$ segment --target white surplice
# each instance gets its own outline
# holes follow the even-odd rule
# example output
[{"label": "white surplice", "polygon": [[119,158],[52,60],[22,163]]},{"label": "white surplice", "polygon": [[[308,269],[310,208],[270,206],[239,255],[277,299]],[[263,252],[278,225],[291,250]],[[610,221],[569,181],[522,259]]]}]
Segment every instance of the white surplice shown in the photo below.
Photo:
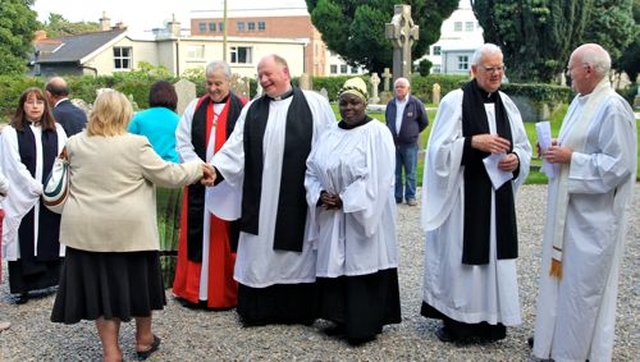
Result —
[{"label": "white surplice", "polygon": [[[466,323],[477,323],[485,321],[491,324],[501,323],[507,326],[520,325],[521,319],[515,259],[496,259],[495,194],[492,189],[491,204],[490,253],[488,265],[462,265],[464,204],[464,167],[461,163],[465,139],[462,133],[462,107],[463,91],[459,89],[451,92],[443,98],[436,116],[426,152],[422,200],[422,225],[427,232],[425,248],[425,263],[423,293],[423,301],[453,320]],[[519,111],[509,97],[500,92],[510,126],[513,140],[513,151],[519,156],[520,168],[518,178],[513,181],[514,193],[528,175],[531,149]],[[486,111],[491,133],[496,133],[494,104],[486,104]]]},{"label": "white surplice", "polygon": [[[18,240],[18,231],[23,217],[33,208],[37,219],[40,211],[40,205],[39,200],[43,190],[42,180],[43,154],[41,138],[42,134],[41,127],[30,124],[24,127],[30,127],[35,139],[36,159],[35,176],[32,176],[21,160],[16,129],[11,126],[5,126],[0,134],[0,160],[2,169],[11,186],[8,191],[7,197],[3,200],[3,206],[5,213],[5,218],[3,223],[2,252],[7,261],[17,261],[20,257],[20,250]],[[63,150],[67,137],[61,125],[56,123],[56,129],[58,140],[58,154]],[[39,229],[39,223],[34,221],[34,251],[38,252],[37,244]],[[60,257],[65,255],[65,246],[60,245]]]},{"label": "white surplice", "polygon": [[[384,270],[397,267],[396,230],[396,207],[394,195],[395,146],[389,129],[382,123],[372,120],[367,123],[352,129],[342,129],[335,125],[329,132],[325,133],[311,153],[307,162],[307,173],[305,181],[308,202],[313,220],[311,232],[312,238],[317,240],[318,257],[317,266],[317,277],[353,276],[371,274]],[[344,208],[337,210],[329,210],[316,206],[322,190],[339,194]]]},{"label": "white surplice", "polygon": [[[609,87],[607,96],[593,112],[585,134],[584,149],[574,149],[569,167],[567,186],[569,201],[566,209],[562,259],[563,277],[559,280],[549,275],[552,245],[550,223],[556,213],[554,200],[558,197],[559,177],[550,180],[547,211],[547,224],[545,228],[537,309],[533,354],[540,358],[552,358],[557,361],[610,361],[613,347],[618,277],[623,251],[627,222],[629,217],[637,166],[637,135],[634,115],[628,103],[612,89],[606,80],[597,87]],[[590,95],[575,97],[565,117],[559,136],[560,144],[581,117],[589,101]]]},{"label": "white surplice", "polygon": [[[234,275],[235,280],[244,285],[255,288],[262,288],[277,284],[309,283],[315,281],[316,254],[309,236],[309,216],[305,228],[305,239],[302,252],[274,250],[273,245],[275,232],[285,140],[287,113],[293,97],[289,97],[282,100],[271,100],[269,108],[269,113],[263,140],[263,180],[248,180],[252,182],[261,182],[262,188],[260,203],[258,235],[240,232]],[[231,136],[213,158],[212,163],[230,186],[241,192],[244,180],[245,155],[243,142],[245,117],[251,104],[247,104],[242,111]],[[313,117],[313,129],[312,148],[328,127],[336,122],[334,114],[327,100],[317,93],[309,91],[303,91]]]}]

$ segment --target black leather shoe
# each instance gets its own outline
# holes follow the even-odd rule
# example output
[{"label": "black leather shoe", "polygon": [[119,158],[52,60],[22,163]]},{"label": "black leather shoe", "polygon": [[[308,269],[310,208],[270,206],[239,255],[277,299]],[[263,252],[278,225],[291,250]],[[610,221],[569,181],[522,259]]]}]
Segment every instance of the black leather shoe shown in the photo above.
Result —
[{"label": "black leather shoe", "polygon": [[440,341],[447,343],[455,342],[456,340],[449,332],[447,328],[443,326],[436,330],[435,335],[437,336]]},{"label": "black leather shoe", "polygon": [[153,337],[154,339],[152,344],[147,351],[136,351],[137,359],[140,360],[144,360],[148,359],[151,355],[152,353],[156,352],[159,348],[161,341],[161,339],[155,335]]},{"label": "black leather shoe", "polygon": [[29,297],[27,293],[22,293],[20,294],[14,298],[15,304],[19,304],[18,305],[27,303],[29,299]]}]

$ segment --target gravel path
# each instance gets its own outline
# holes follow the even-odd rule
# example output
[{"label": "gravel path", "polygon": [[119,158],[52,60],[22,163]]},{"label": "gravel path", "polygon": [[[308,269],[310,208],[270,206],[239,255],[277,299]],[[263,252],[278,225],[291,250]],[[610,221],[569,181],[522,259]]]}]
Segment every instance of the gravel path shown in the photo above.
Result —
[{"label": "gravel path", "polygon": [[[163,339],[161,349],[149,360],[162,361],[238,360],[367,361],[526,361],[530,352],[525,341],[533,332],[537,276],[539,270],[540,246],[547,186],[541,185],[523,186],[518,197],[518,216],[520,239],[519,277],[522,311],[524,323],[519,327],[509,328],[507,339],[493,344],[460,346],[441,343],[434,334],[439,322],[421,317],[418,312],[421,301],[423,238],[418,226],[419,208],[403,205],[398,208],[398,227],[400,258],[399,272],[403,314],[403,322],[398,325],[388,326],[376,341],[357,348],[323,335],[320,331],[326,324],[320,320],[310,327],[280,325],[242,329],[234,311],[218,312],[197,311],[183,308],[169,296],[165,310],[154,314],[154,332]],[[48,322],[54,298],[52,294],[43,294],[22,305],[13,304],[6,280],[0,287],[0,319],[13,322],[11,329],[0,334],[0,361],[76,361],[99,360],[101,356],[101,347],[92,321],[67,326]],[[639,281],[640,271],[640,212],[636,212],[630,227],[619,289],[614,361],[640,361],[640,285]],[[122,325],[120,340],[126,361],[134,359],[134,322]],[[640,184],[636,184],[634,210],[640,210]]]}]

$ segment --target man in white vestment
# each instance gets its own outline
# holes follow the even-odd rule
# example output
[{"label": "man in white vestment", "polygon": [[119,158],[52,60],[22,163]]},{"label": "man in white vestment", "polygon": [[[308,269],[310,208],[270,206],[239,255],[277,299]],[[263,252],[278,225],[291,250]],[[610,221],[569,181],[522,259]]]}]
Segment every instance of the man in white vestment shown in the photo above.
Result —
[{"label": "man in white vestment", "polygon": [[563,121],[558,138],[545,150],[541,150],[543,159],[555,167],[554,176],[549,181],[547,217],[545,226],[533,349],[533,357],[558,361],[610,361],[613,346],[618,277],[637,169],[637,134],[634,114],[628,103],[612,88],[608,78],[611,62],[609,54],[598,44],[584,44],[573,51],[567,67],[567,75],[571,77],[573,89],[578,93],[572,102]]},{"label": "man in white vestment", "polygon": [[521,320],[516,269],[517,247],[517,232],[515,210],[515,195],[517,188],[528,176],[531,149],[519,111],[507,95],[499,91],[505,69],[502,51],[495,44],[484,44],[474,54],[471,67],[474,78],[461,89],[454,90],[445,96],[440,104],[427,147],[423,186],[430,194],[423,194],[422,224],[426,231],[424,284],[421,314],[428,318],[442,319],[443,324],[435,333],[442,342],[495,341],[506,337],[506,327],[520,324]]},{"label": "man in white vestment", "polygon": [[316,253],[309,235],[309,214],[304,183],[306,160],[313,145],[330,125],[336,122],[334,114],[327,100],[317,93],[301,90],[291,85],[288,65],[284,59],[276,55],[268,55],[260,61],[257,68],[260,85],[266,93],[245,105],[229,139],[213,157],[212,163],[217,173],[216,184],[223,178],[229,186],[239,191],[242,196],[240,211],[240,233],[234,275],[239,284],[237,311],[244,326],[264,325],[273,323],[310,324],[317,318],[315,278],[316,272]]}]

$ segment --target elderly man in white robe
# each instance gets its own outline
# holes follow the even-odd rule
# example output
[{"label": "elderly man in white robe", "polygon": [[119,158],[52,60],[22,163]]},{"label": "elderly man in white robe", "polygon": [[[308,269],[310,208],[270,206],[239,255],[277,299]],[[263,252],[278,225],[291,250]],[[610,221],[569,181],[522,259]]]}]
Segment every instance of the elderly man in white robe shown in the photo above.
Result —
[{"label": "elderly man in white robe", "polygon": [[572,102],[563,121],[558,139],[542,153],[544,161],[554,166],[554,174],[549,183],[547,214],[544,236],[533,350],[533,355],[540,359],[552,359],[556,361],[610,361],[613,347],[618,277],[637,169],[637,131],[632,108],[612,87],[607,77],[611,64],[610,55],[600,46],[594,43],[581,45],[571,55],[567,69],[574,89],[578,94]]},{"label": "elderly man in white robe", "polygon": [[426,152],[422,217],[422,224],[426,231],[424,283],[421,314],[428,318],[442,319],[443,324],[435,333],[442,342],[464,342],[478,340],[496,341],[506,337],[506,327],[520,324],[521,320],[516,269],[517,247],[517,232],[515,212],[515,194],[518,187],[527,177],[531,155],[531,149],[519,111],[507,95],[499,91],[505,68],[500,48],[492,44],[483,44],[472,57],[472,70],[474,78],[461,89],[452,91],[444,97],[439,107]]},{"label": "elderly man in white robe", "polygon": [[243,108],[233,132],[221,149],[213,156],[212,163],[217,172],[217,184],[222,177],[228,185],[242,195],[240,211],[240,233],[234,275],[239,284],[237,311],[244,326],[256,326],[276,323],[293,324],[311,324],[317,317],[315,281],[316,253],[308,236],[309,222],[304,179],[309,152],[321,134],[337,121],[327,100],[317,93],[301,90],[291,85],[288,65],[284,59],[276,55],[267,55],[258,64],[258,77],[265,94],[249,103]]}]

